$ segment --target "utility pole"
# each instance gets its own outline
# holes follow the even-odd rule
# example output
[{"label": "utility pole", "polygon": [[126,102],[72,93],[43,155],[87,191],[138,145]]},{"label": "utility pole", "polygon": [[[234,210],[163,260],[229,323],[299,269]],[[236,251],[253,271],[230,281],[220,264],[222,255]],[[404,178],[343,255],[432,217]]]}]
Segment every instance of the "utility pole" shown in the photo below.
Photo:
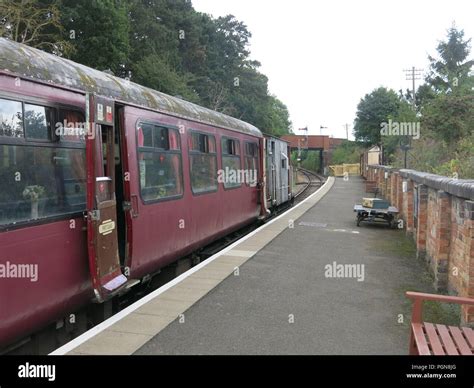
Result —
[{"label": "utility pole", "polygon": [[[404,71],[406,75],[406,80],[412,81],[412,108],[416,115],[416,101],[415,97],[416,89],[415,81],[420,80],[422,75],[423,69],[416,69],[413,65],[411,69],[405,69]],[[406,144],[401,144],[401,148],[404,152],[404,168],[406,169],[408,164],[407,163],[407,153],[410,148],[411,144],[409,137]]]},{"label": "utility pole", "polygon": [[414,66],[410,69],[405,69],[404,71],[406,74],[406,79],[412,81],[412,102],[413,110],[416,111],[415,98],[415,94],[416,90],[415,83],[416,80],[420,80],[422,75],[423,69],[416,69]]},{"label": "utility pole", "polygon": [[345,123],[347,124],[343,125],[345,127],[346,133],[346,138],[348,141],[348,130],[349,124]]}]

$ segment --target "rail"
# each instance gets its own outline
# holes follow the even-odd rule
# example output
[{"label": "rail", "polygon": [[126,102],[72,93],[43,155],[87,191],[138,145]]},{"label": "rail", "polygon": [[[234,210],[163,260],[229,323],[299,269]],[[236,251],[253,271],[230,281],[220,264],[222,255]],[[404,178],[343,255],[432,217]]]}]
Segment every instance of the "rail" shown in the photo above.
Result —
[{"label": "rail", "polygon": [[295,194],[294,198],[298,200],[299,200],[303,197],[305,193],[309,192],[311,187],[316,187],[318,188],[324,183],[325,179],[324,177],[310,170],[305,169],[301,167],[297,169],[297,172],[300,172],[307,177],[307,181],[304,187]]}]

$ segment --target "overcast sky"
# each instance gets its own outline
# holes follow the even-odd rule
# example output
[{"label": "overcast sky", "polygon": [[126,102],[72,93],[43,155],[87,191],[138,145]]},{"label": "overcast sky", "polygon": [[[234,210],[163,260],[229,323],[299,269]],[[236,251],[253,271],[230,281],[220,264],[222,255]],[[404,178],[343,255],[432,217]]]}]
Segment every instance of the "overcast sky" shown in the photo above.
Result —
[{"label": "overcast sky", "polygon": [[304,134],[298,128],[308,126],[310,134],[320,134],[320,126],[329,127],[321,132],[336,137],[346,137],[344,124],[348,122],[351,133],[358,101],[367,93],[380,86],[386,86],[395,90],[411,88],[411,81],[407,81],[403,70],[414,66],[427,70],[428,66],[427,54],[435,55],[438,41],[445,39],[447,29],[455,22],[457,27],[464,29],[466,38],[474,37],[474,0],[399,0],[395,1],[373,0],[210,0],[192,0],[195,9],[215,17],[232,14],[245,23],[252,34],[250,47],[252,59],[256,59],[262,63],[261,71],[269,77],[269,90],[288,106],[295,133]]}]

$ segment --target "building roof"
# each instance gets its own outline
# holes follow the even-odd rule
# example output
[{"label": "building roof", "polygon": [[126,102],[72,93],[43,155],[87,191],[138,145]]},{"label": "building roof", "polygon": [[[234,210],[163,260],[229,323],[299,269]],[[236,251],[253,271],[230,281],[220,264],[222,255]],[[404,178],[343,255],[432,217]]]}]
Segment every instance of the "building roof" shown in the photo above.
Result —
[{"label": "building roof", "polygon": [[229,116],[200,106],[176,97],[173,97],[135,83],[88,67],[43,51],[0,37],[0,71],[20,77],[96,94],[122,102],[140,106],[174,116],[252,135],[262,137],[260,130],[253,125]]}]

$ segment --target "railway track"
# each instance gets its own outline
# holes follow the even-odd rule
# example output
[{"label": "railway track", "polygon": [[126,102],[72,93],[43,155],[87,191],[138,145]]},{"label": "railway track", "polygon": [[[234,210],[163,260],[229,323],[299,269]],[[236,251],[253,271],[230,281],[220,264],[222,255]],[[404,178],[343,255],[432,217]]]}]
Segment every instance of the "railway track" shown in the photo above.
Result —
[{"label": "railway track", "polygon": [[296,202],[298,202],[302,200],[311,194],[317,189],[322,186],[325,181],[325,177],[322,176],[310,170],[302,168],[298,168],[298,172],[302,173],[307,179],[307,183],[304,183],[304,187],[296,193],[294,197]]}]

